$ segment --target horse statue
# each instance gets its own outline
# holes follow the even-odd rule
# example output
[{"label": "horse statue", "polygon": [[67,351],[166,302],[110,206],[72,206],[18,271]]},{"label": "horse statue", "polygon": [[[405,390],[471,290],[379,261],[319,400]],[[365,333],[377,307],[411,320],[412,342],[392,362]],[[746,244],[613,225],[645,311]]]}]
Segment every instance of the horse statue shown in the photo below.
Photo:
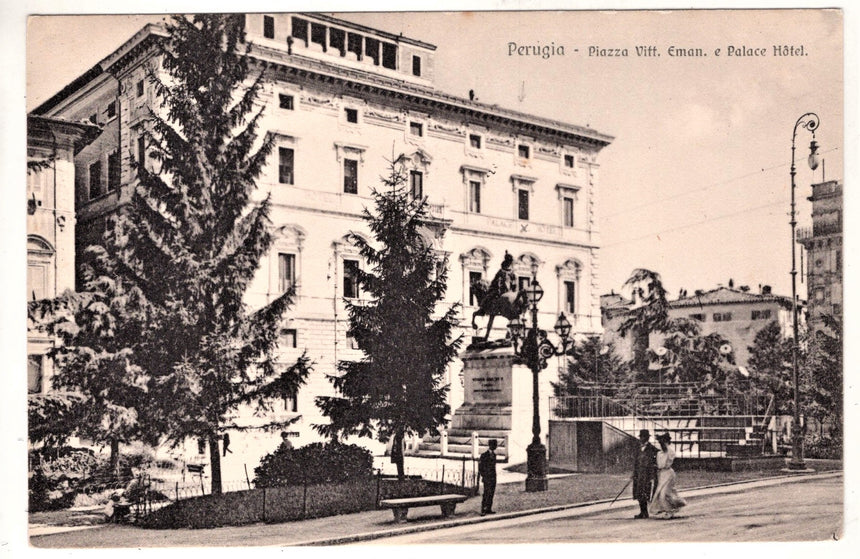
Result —
[{"label": "horse statue", "polygon": [[500,295],[491,289],[491,282],[481,279],[472,283],[472,288],[478,302],[478,309],[472,314],[472,326],[476,331],[478,327],[475,320],[477,316],[489,316],[486,333],[483,339],[487,342],[495,316],[501,316],[509,320],[520,316],[528,307],[528,301],[525,291],[508,291]]}]

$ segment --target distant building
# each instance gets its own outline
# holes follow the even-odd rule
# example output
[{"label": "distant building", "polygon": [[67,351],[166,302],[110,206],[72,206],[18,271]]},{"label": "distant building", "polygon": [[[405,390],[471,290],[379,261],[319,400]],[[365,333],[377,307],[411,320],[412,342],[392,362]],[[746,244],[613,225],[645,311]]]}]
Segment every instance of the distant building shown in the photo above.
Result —
[{"label": "distant building", "polygon": [[843,226],[842,214],[843,198],[843,185],[838,179],[812,185],[812,195],[808,198],[812,203],[812,227],[799,229],[796,238],[806,251],[808,307],[808,323],[813,330],[823,326],[822,315],[831,315],[841,321],[843,313],[843,283],[842,248]]},{"label": "distant building", "polygon": [[[99,135],[100,129],[95,125],[70,122],[64,120],[30,115],[27,121],[27,159],[28,163],[27,182],[27,301],[52,298],[66,290],[74,288],[75,266],[75,225],[76,221],[74,195],[75,180],[74,158],[82,149]],[[27,340],[28,368],[28,393],[44,393],[48,388],[53,364],[44,356],[55,341],[30,327]]]},{"label": "distant building", "polygon": [[[267,82],[260,103],[266,105],[260,132],[273,134],[276,143],[257,186],[271,197],[275,240],[245,298],[253,309],[270,301],[292,286],[297,294],[282,329],[279,350],[285,363],[292,363],[305,349],[316,364],[306,386],[276,409],[277,420],[295,420],[288,434],[297,446],[320,439],[312,425],[326,421],[314,403],[315,397],[334,391],[326,376],[335,374],[338,361],[361,358],[353,340],[347,337],[348,317],[343,300],[364,297],[356,281],[357,270],[366,266],[347,234],[371,235],[361,215],[393,154],[406,154],[410,194],[427,198],[433,223],[426,236],[440,258],[448,257],[448,288],[443,305],[462,304],[460,332],[468,337],[476,300],[469,287],[473,280],[493,277],[506,251],[512,253],[520,286],[528,286],[534,268],[546,295],[541,303],[540,324],[549,330],[562,310],[570,318],[574,333],[591,334],[599,331],[597,196],[599,169],[598,154],[613,138],[588,128],[486,104],[435,89],[435,76],[451,70],[437,63],[435,45],[323,15],[324,14],[247,14],[245,23],[255,69],[265,68]],[[158,42],[166,36],[162,26],[149,25],[34,111],[38,114],[100,123],[106,132],[75,158],[80,250],[100,238],[106,219],[129,199],[137,180],[131,162],[133,157],[156,169],[143,144],[149,109],[159,110],[159,101],[146,73],[150,64],[157,69]],[[231,432],[231,453],[224,466],[241,479],[242,461],[237,457],[261,445],[274,449],[278,440],[259,440],[252,431]],[[449,369],[450,405],[456,409],[464,399],[459,361]],[[541,375],[542,393],[548,394],[551,375]],[[505,321],[497,320],[495,336],[504,336]]]},{"label": "distant building", "polygon": [[[770,286],[764,285],[757,294],[744,287],[736,289],[722,286],[709,291],[700,291],[669,302],[669,319],[686,318],[700,321],[702,335],[718,333],[731,344],[737,365],[746,367],[750,358],[748,348],[754,344],[756,334],[770,322],[777,321],[784,336],[791,337],[793,328],[791,298],[772,294]],[[618,328],[636,302],[614,293],[601,296],[601,303],[604,326],[604,340],[614,343],[619,356],[628,360],[633,357],[633,342],[631,332],[624,337],[619,336]],[[662,335],[651,334],[648,347],[655,349],[661,345]],[[802,317],[802,306],[799,311]]]}]

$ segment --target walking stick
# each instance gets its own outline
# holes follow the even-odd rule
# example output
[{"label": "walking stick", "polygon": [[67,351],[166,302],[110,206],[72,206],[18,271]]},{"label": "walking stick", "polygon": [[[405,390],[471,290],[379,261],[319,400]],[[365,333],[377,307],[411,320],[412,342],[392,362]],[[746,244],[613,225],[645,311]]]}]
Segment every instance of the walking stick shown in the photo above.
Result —
[{"label": "walking stick", "polygon": [[632,481],[632,479],[627,481],[627,482],[622,488],[612,501],[609,506],[610,508],[614,503],[628,487]]}]

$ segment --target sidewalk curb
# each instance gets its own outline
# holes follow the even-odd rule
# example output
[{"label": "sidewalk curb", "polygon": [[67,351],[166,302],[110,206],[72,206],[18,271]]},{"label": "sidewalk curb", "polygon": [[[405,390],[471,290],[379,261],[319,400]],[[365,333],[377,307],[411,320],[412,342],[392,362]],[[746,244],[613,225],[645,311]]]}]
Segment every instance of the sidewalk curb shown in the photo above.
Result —
[{"label": "sidewalk curb", "polygon": [[[489,517],[477,517],[431,523],[410,527],[393,528],[372,532],[351,535],[321,540],[314,540],[285,544],[286,547],[301,546],[329,546],[340,545],[436,530],[471,525],[486,522],[511,519],[534,515],[588,507],[601,504],[612,503],[614,499],[602,499],[591,501],[553,506],[499,514]],[[740,481],[688,488],[684,489],[684,493],[711,489],[728,488],[745,485],[754,487],[760,483],[777,481],[790,482],[799,481],[806,479],[836,477],[844,475],[844,471],[840,470],[810,474],[802,472],[760,479]],[[623,507],[631,507],[635,504],[627,504]]]}]

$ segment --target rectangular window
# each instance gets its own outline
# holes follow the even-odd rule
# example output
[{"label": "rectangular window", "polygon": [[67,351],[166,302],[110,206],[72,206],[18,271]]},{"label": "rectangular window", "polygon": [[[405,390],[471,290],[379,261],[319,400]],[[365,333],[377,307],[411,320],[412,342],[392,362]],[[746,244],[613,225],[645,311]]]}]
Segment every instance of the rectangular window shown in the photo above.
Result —
[{"label": "rectangular window", "polygon": [[751,313],[751,320],[766,320],[771,318],[771,312],[770,308],[765,310],[753,310]]},{"label": "rectangular window", "polygon": [[295,393],[285,397],[284,401],[285,403],[285,410],[289,412],[294,412],[292,413],[298,412],[298,404],[297,393]]},{"label": "rectangular window", "polygon": [[474,213],[481,213],[481,183],[478,181],[470,181],[469,183],[470,205],[469,210]]},{"label": "rectangular window", "polygon": [[530,157],[530,150],[529,146],[525,145],[519,145],[518,148],[518,155],[520,158],[527,159]]},{"label": "rectangular window", "polygon": [[293,349],[297,347],[297,329],[282,329],[280,333],[279,340],[279,344],[281,348]]},{"label": "rectangular window", "polygon": [[523,291],[528,289],[531,283],[531,276],[519,276],[517,279],[518,291]]},{"label": "rectangular window", "polygon": [[470,134],[469,137],[470,147],[476,149],[480,149],[481,147],[481,136],[476,134]]},{"label": "rectangular window", "polygon": [[46,298],[47,294],[47,286],[48,270],[46,265],[32,263],[28,265],[27,277],[28,287],[27,296],[34,300],[40,300]]},{"label": "rectangular window", "polygon": [[732,320],[732,313],[728,312],[723,313],[713,313],[713,322],[723,322]]},{"label": "rectangular window", "polygon": [[280,293],[286,292],[295,285],[296,276],[295,261],[295,255],[293,254],[279,253],[278,258],[279,262],[278,267],[278,289]]},{"label": "rectangular window", "polygon": [[423,173],[420,171],[411,170],[410,173],[410,195],[413,200],[417,200],[423,198]]},{"label": "rectangular window", "polygon": [[695,313],[689,315],[689,319],[696,320],[701,322],[705,322],[706,320],[706,315],[703,313]]},{"label": "rectangular window", "polygon": [[525,189],[518,189],[518,218],[521,220],[529,220],[529,191]]},{"label": "rectangular window", "polygon": [[363,50],[362,48],[363,40],[362,36],[354,33],[347,33],[347,51],[355,54],[360,61],[362,58]]},{"label": "rectangular window", "polygon": [[358,123],[358,109],[346,108],[345,113],[346,121],[349,123]]},{"label": "rectangular window", "polygon": [[324,52],[326,51],[326,28],[323,24],[311,23],[311,42],[317,44],[321,45]]},{"label": "rectangular window", "polygon": [[421,77],[421,58],[416,55],[412,55],[412,72],[414,76]]},{"label": "rectangular window", "polygon": [[308,37],[308,23],[307,21],[297,17],[293,17],[291,21],[291,35],[295,38],[304,41],[307,45]]},{"label": "rectangular window", "polygon": [[574,202],[573,198],[569,197],[563,197],[563,222],[565,227],[574,227]]},{"label": "rectangular window", "polygon": [[574,156],[572,155],[564,155],[564,167],[569,168],[573,168],[574,166]]},{"label": "rectangular window", "polygon": [[359,285],[358,280],[359,262],[356,260],[351,260],[343,259],[343,298],[357,298],[359,295]]},{"label": "rectangular window", "polygon": [[576,314],[575,286],[575,282],[571,281],[565,281],[564,283],[565,293],[564,291],[565,296],[564,311],[565,312],[572,315]]},{"label": "rectangular window", "polygon": [[279,94],[279,108],[287,110],[294,110],[294,99],[293,95],[283,94]]},{"label": "rectangular window", "polygon": [[346,38],[346,33],[342,30],[334,28],[329,28],[329,46],[336,51],[342,56],[344,56],[346,50],[345,46]]},{"label": "rectangular window", "polygon": [[397,48],[394,44],[382,42],[382,67],[394,70],[396,69],[397,52]]},{"label": "rectangular window", "polygon": [[274,39],[275,35],[275,22],[274,17],[270,16],[263,16],[263,31],[264,37],[270,39]]},{"label": "rectangular window", "polygon": [[137,139],[137,159],[138,163],[142,166],[146,164],[146,139],[145,135],[141,132]]},{"label": "rectangular window", "polygon": [[114,102],[109,103],[106,110],[107,118],[110,119],[116,117],[116,101],[112,101]]},{"label": "rectangular window", "polygon": [[136,85],[136,93],[137,97],[142,97],[144,94],[144,80],[139,80]]},{"label": "rectangular window", "polygon": [[108,155],[108,191],[111,192],[115,191],[119,188],[121,180],[121,174],[120,155],[118,150]]},{"label": "rectangular window", "polygon": [[42,381],[43,377],[42,364],[42,355],[35,354],[28,356],[28,393],[40,393],[42,390]]},{"label": "rectangular window", "polygon": [[358,190],[358,161],[351,159],[344,159],[344,193],[357,194]]},{"label": "rectangular window", "polygon": [[279,183],[292,185],[294,182],[294,150],[290,148],[279,147]]},{"label": "rectangular window", "polygon": [[482,272],[470,271],[469,274],[469,306],[478,306],[478,300],[475,285],[480,282],[483,278]]},{"label": "rectangular window", "polygon": [[90,199],[96,198],[104,194],[102,186],[102,169],[100,160],[90,164],[89,171],[89,195]]},{"label": "rectangular window", "polygon": [[380,57],[379,53],[380,41],[369,37],[365,37],[365,54],[373,60],[374,65],[380,65]]},{"label": "rectangular window", "polygon": [[423,124],[416,122],[410,122],[409,125],[410,134],[419,137],[423,136]]}]

